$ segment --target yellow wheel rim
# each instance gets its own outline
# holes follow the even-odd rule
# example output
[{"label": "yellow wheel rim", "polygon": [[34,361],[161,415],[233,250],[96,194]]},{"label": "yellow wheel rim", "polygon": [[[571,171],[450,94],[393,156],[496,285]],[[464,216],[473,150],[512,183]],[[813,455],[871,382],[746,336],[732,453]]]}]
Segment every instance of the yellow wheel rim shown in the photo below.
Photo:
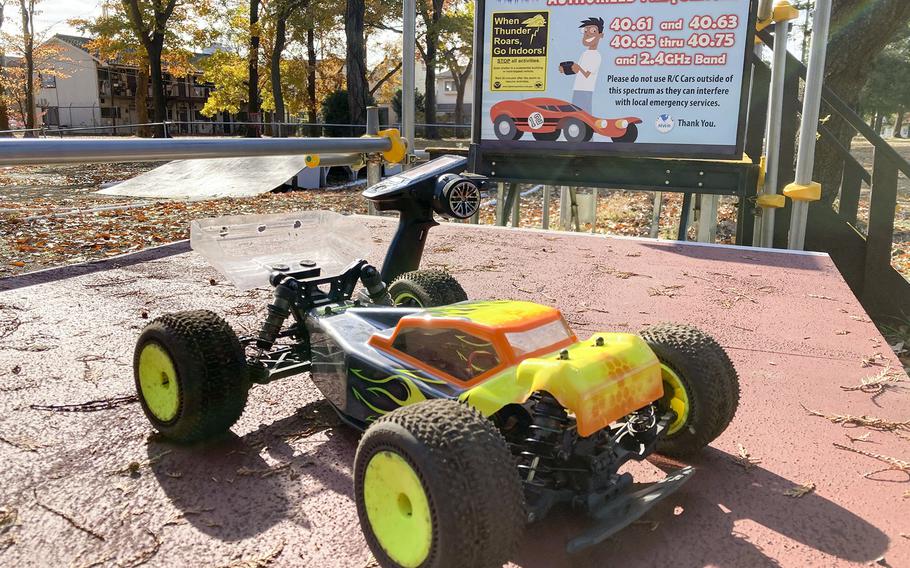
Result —
[{"label": "yellow wheel rim", "polygon": [[370,528],[381,546],[391,560],[406,568],[418,567],[428,557],[432,543],[433,528],[428,498],[416,472],[403,457],[391,451],[380,451],[371,457],[364,474],[363,485],[363,497]]},{"label": "yellow wheel rim", "polygon": [[143,347],[140,354],[138,367],[140,394],[150,412],[159,420],[166,422],[170,421],[177,415],[180,399],[180,391],[175,368],[172,359],[166,350],[158,343],[150,342]]},{"label": "yellow wheel rim", "polygon": [[665,393],[664,400],[668,400],[669,408],[673,410],[677,415],[675,420],[669,424],[667,435],[672,435],[680,431],[688,419],[690,405],[688,396],[685,387],[676,372],[667,366],[662,364],[661,367],[663,384]]},{"label": "yellow wheel rim", "polygon": [[394,302],[395,306],[423,307],[422,303],[420,301],[417,297],[412,294],[408,292],[403,292],[395,297]]}]

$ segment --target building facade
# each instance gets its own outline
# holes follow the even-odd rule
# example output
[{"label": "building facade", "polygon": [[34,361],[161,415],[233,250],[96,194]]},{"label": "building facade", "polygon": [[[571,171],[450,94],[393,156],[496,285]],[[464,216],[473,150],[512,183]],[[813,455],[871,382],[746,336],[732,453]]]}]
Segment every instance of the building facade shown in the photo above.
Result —
[{"label": "building facade", "polygon": [[[54,42],[56,55],[47,67],[49,72],[39,78],[40,87],[36,99],[40,124],[49,129],[59,128],[78,129],[87,134],[134,134],[139,115],[136,105],[137,68],[114,61],[102,61],[86,47],[91,38],[57,34],[47,41]],[[201,80],[201,73],[197,72],[184,77],[175,77],[165,72],[165,91],[169,130],[175,133],[196,134],[231,134],[233,118],[225,112],[210,119],[200,114],[213,86]],[[148,116],[153,117],[151,87],[147,95]],[[207,55],[198,54],[197,62]]]}]

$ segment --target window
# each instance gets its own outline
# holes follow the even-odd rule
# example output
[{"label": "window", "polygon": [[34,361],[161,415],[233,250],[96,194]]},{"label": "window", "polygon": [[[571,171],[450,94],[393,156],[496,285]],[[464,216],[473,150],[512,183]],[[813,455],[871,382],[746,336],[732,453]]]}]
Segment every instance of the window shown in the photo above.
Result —
[{"label": "window", "polygon": [[101,118],[114,118],[119,119],[121,116],[121,109],[118,107],[101,107]]},{"label": "window", "polygon": [[445,81],[444,82],[444,91],[452,93],[457,92],[456,83],[452,80],[447,80]]},{"label": "window", "polygon": [[468,381],[499,366],[500,359],[491,343],[486,340],[453,328],[434,329],[422,328],[406,328],[397,335],[393,344],[393,348],[461,381]]},{"label": "window", "polygon": [[559,110],[563,112],[574,112],[580,110],[582,110],[578,107],[573,105],[563,105],[558,107]]},{"label": "window", "polygon": [[506,337],[516,356],[520,357],[526,354],[538,351],[557,344],[572,337],[572,333],[564,319],[560,318],[549,323],[521,332],[506,333]]}]

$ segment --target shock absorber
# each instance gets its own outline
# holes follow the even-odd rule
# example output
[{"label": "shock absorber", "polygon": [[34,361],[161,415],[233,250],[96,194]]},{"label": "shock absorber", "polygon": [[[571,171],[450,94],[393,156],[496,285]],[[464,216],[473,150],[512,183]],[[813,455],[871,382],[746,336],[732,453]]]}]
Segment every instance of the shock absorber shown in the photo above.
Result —
[{"label": "shock absorber", "polygon": [[526,484],[542,487],[550,487],[554,484],[553,473],[553,463],[557,456],[562,435],[569,421],[566,411],[549,393],[542,392],[533,394],[531,411],[532,421],[528,428],[528,434],[521,442],[518,467],[522,478]]}]

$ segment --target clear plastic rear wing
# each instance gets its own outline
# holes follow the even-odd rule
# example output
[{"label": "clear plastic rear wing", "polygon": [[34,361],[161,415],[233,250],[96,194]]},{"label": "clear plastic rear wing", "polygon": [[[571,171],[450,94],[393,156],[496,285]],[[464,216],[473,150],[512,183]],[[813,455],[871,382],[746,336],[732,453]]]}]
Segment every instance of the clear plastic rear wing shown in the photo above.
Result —
[{"label": "clear plastic rear wing", "polygon": [[302,268],[301,262],[315,262],[322,270],[323,275],[338,273],[354,260],[368,257],[373,244],[368,230],[360,220],[329,211],[303,211],[298,212],[263,215],[239,215],[195,220],[191,224],[191,247],[242,291],[268,285],[268,278],[273,270],[298,270]]}]

